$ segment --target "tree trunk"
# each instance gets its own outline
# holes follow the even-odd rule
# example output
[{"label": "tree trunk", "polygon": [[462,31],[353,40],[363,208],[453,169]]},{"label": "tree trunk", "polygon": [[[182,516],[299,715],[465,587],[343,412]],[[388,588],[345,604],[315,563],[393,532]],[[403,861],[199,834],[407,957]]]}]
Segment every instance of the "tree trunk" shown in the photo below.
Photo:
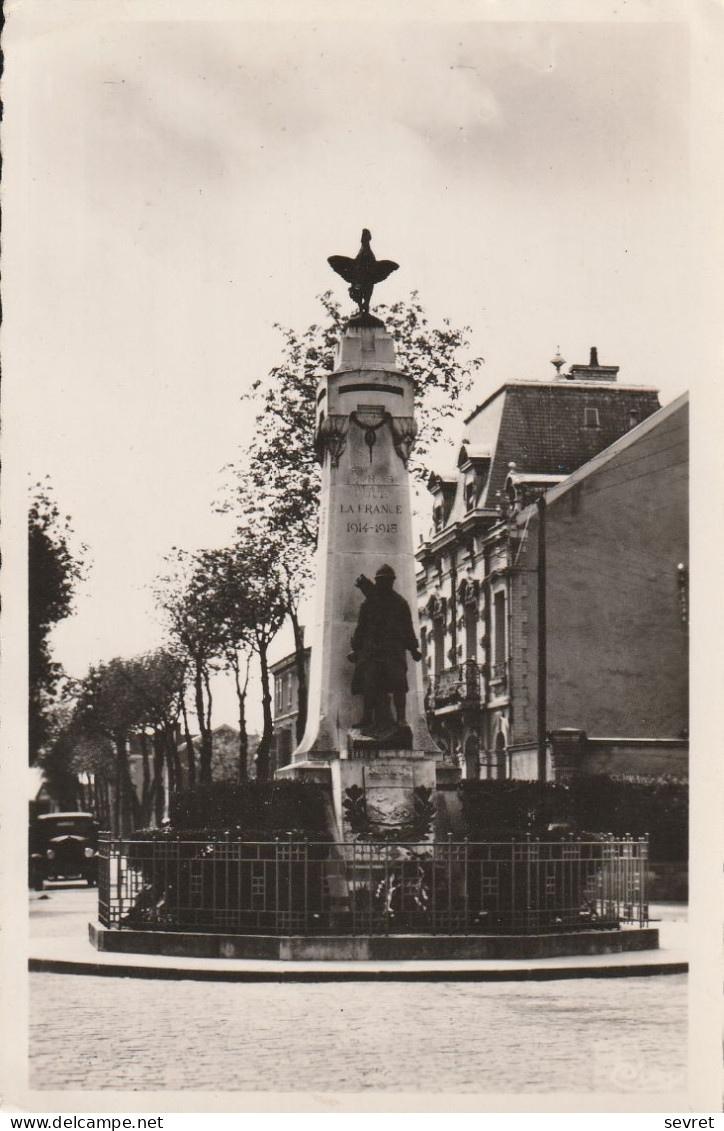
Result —
[{"label": "tree trunk", "polygon": [[164,785],[163,781],[164,761],[164,738],[163,733],[156,731],[153,737],[154,761],[154,782],[155,786],[154,797],[154,814],[156,827],[161,827],[164,813]]},{"label": "tree trunk", "polygon": [[174,792],[183,788],[184,783],[182,766],[176,742],[176,732],[173,724],[166,721],[164,724],[164,730],[167,761],[172,762],[173,770]]},{"label": "tree trunk", "polygon": [[263,720],[263,731],[257,754],[257,778],[264,781],[269,779],[270,767],[270,751],[273,738],[273,724],[271,706],[272,698],[270,688],[270,677],[267,654],[268,650],[268,641],[265,634],[257,633],[256,638],[261,670]]},{"label": "tree trunk", "polygon": [[117,806],[118,824],[120,835],[128,835],[136,826],[140,817],[140,806],[136,792],[130,773],[127,746],[127,735],[119,734],[114,737],[116,748],[117,766],[118,798]]},{"label": "tree trunk", "polygon": [[141,748],[143,771],[141,807],[141,821],[144,826],[150,822],[151,809],[150,803],[152,786],[151,771],[147,738],[143,727],[139,733],[139,740]]},{"label": "tree trunk", "polygon": [[308,694],[306,664],[305,659],[305,648],[302,628],[299,622],[296,609],[290,601],[288,609],[288,613],[292,624],[295,644],[295,663],[298,687],[298,710],[296,724],[296,734],[297,742],[301,742],[306,728]]},{"label": "tree trunk", "polygon": [[211,770],[212,755],[211,736],[206,724],[206,715],[204,699],[203,664],[202,660],[195,660],[194,678],[195,706],[200,735],[199,781],[201,785],[210,784],[212,779]]},{"label": "tree trunk", "polygon": [[124,832],[123,821],[124,779],[122,771],[122,765],[125,758],[125,747],[121,739],[115,742],[114,795],[113,834],[117,837],[122,837]]},{"label": "tree trunk", "polygon": [[208,669],[204,667],[203,677],[206,696],[206,717],[205,721],[206,727],[206,733],[208,737],[208,744],[210,752],[210,776],[209,780],[213,780],[213,744],[212,721],[212,694]]},{"label": "tree trunk", "polygon": [[189,788],[193,789],[196,783],[196,765],[195,752],[189,728],[188,719],[183,691],[182,690],[180,702],[183,722],[187,761],[188,781]]},{"label": "tree trunk", "polygon": [[248,781],[248,736],[246,724],[245,704],[248,687],[250,660],[247,656],[244,682],[242,687],[240,676],[240,668],[238,654],[231,661],[234,674],[239,714],[239,756],[238,773],[239,781]]}]

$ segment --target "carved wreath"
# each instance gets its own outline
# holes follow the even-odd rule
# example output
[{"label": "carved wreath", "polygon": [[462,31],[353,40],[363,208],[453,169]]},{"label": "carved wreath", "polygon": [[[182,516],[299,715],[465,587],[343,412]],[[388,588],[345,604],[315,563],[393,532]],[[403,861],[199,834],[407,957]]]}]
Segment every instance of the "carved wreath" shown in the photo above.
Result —
[{"label": "carved wreath", "polygon": [[348,822],[352,831],[360,840],[373,841],[413,842],[422,840],[432,831],[432,823],[436,814],[432,789],[423,785],[413,788],[414,815],[412,821],[393,828],[382,828],[374,825],[368,814],[364,789],[356,784],[346,788],[342,805]]}]

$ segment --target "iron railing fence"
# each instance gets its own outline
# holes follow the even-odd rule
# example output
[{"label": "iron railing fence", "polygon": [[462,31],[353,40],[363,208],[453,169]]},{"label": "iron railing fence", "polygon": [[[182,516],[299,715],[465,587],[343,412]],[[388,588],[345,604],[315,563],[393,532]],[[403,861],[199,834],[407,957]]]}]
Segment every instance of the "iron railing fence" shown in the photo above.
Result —
[{"label": "iron railing fence", "polygon": [[647,840],[602,840],[414,843],[362,842],[339,844],[283,839],[272,842],[138,840],[103,837],[99,846],[99,920],[108,928],[275,934],[519,933],[647,924],[646,879],[648,848]]}]

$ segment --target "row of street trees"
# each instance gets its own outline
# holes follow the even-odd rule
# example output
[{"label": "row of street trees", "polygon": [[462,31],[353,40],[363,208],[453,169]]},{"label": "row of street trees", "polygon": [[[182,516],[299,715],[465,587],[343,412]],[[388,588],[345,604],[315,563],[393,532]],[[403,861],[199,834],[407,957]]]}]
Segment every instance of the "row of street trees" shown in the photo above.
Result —
[{"label": "row of street trees", "polygon": [[[164,618],[167,638],[161,650],[131,659],[118,658],[93,668],[81,682],[66,683],[64,701],[56,708],[52,727],[46,709],[36,742],[51,785],[80,801],[83,781],[94,781],[95,794],[91,801],[103,819],[125,831],[163,816],[163,777],[172,791],[182,785],[207,785],[212,780],[212,681],[220,670],[230,673],[237,693],[239,738],[238,776],[241,781],[248,775],[247,700],[250,666],[256,664],[260,680],[263,727],[256,759],[256,777],[269,777],[273,724],[268,653],[272,641],[286,619],[292,626],[300,693],[299,738],[305,726],[306,676],[300,606],[312,578],[320,477],[314,449],[315,397],[319,374],[331,370],[345,323],[340,307],[328,292],[319,297],[324,317],[301,333],[282,327],[281,361],[245,395],[258,411],[254,441],[228,469],[221,510],[234,516],[237,531],[231,546],[213,550],[174,549],[153,589]],[[420,482],[425,476],[427,455],[443,434],[444,420],[456,413],[483,359],[466,357],[469,328],[453,329],[446,319],[438,330],[430,327],[415,292],[407,301],[376,308],[395,340],[399,367],[416,375],[419,436],[410,467]],[[143,769],[141,788],[135,788],[129,770],[130,748],[140,749]],[[192,741],[190,715],[199,738]],[[177,742],[183,733],[183,764]]]}]

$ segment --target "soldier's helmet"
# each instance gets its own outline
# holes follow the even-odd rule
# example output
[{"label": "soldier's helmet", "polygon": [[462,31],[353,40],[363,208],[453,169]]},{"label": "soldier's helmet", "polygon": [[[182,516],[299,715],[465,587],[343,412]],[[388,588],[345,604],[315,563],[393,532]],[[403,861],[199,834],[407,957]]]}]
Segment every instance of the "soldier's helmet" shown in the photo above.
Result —
[{"label": "soldier's helmet", "polygon": [[393,581],[396,577],[395,572],[391,566],[384,564],[376,571],[375,578],[389,578]]}]

